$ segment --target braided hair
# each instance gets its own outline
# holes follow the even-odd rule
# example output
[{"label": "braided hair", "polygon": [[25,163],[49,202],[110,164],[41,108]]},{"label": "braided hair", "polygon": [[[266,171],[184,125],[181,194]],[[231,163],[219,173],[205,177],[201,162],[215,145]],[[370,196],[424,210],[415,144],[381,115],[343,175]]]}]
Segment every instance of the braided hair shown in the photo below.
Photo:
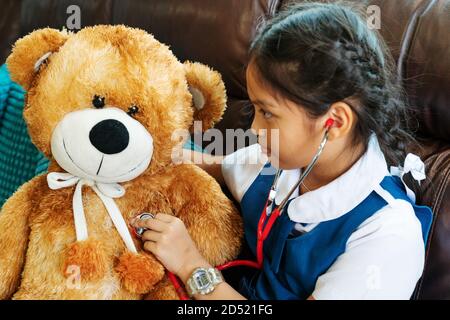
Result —
[{"label": "braided hair", "polygon": [[375,132],[388,165],[400,165],[405,157],[407,147],[416,142],[408,129],[407,110],[404,93],[394,75],[394,62],[384,42],[376,31],[369,28],[361,14],[355,9],[343,4],[308,2],[290,6],[275,17],[264,24],[255,38],[250,49],[250,59],[255,65],[263,80],[284,97],[300,105],[312,118],[323,116],[334,102],[342,101],[347,103],[355,113],[357,117],[353,138],[354,143],[363,143],[366,147],[371,134]]}]

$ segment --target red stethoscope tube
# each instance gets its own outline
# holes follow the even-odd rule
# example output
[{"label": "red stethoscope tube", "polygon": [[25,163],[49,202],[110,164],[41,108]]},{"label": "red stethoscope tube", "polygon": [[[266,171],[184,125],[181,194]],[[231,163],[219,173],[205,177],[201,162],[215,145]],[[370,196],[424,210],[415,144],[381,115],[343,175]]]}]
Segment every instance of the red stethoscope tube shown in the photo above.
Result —
[{"label": "red stethoscope tube", "polygon": [[258,269],[262,269],[263,259],[263,246],[264,242],[268,236],[272,227],[276,220],[280,215],[280,211],[278,207],[270,214],[270,217],[265,227],[264,228],[264,223],[268,215],[267,214],[268,201],[267,201],[259,220],[257,232],[257,238],[256,251],[257,261],[247,260],[235,260],[216,267],[219,270],[224,270],[232,267],[241,266],[245,266],[252,267]]},{"label": "red stethoscope tube", "polygon": [[179,280],[176,275],[171,272],[167,271],[167,274],[169,279],[172,283],[181,301],[182,300],[190,300],[184,288],[181,284]]},{"label": "red stethoscope tube", "polygon": [[[325,125],[326,131],[317,153],[300,178],[298,182],[290,191],[283,201],[269,214],[267,212],[268,207],[269,207],[275,199],[271,199],[270,194],[266,202],[258,223],[257,230],[256,261],[248,260],[235,260],[215,267],[221,271],[232,267],[245,266],[258,269],[262,269],[263,263],[263,248],[264,242],[268,236],[276,220],[281,214],[283,209],[294,190],[301,184],[317,161],[328,139],[328,131],[335,122],[331,118],[327,120]],[[189,300],[189,298],[176,275],[168,271],[167,273],[170,280],[174,286],[181,301],[182,300]],[[269,218],[265,226],[264,225],[268,216]],[[274,185],[271,189],[271,192],[276,182],[276,177]]]}]

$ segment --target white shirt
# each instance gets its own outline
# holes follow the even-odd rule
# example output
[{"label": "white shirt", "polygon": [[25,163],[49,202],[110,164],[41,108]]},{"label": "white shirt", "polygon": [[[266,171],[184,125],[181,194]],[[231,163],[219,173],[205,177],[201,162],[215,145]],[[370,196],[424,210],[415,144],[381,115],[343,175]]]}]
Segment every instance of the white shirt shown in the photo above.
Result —
[{"label": "white shirt", "polygon": [[[321,222],[335,219],[350,211],[360,203],[373,191],[379,193],[388,204],[362,223],[352,234],[346,244],[346,249],[325,273],[319,277],[312,295],[316,299],[409,299],[423,271],[424,266],[425,248],[422,236],[421,225],[410,203],[403,200],[395,199],[386,191],[380,187],[380,183],[389,173],[386,162],[374,133],[369,142],[366,153],[346,172],[330,183],[317,189],[301,195],[294,193],[287,212],[291,220],[297,222],[294,227],[300,232],[308,232]],[[225,157],[222,166],[222,171],[226,184],[237,201],[241,201],[245,193],[260,173],[268,159],[262,152],[259,145],[255,144],[237,151]],[[275,203],[279,204],[300,176],[300,170],[284,170],[280,175]]]}]

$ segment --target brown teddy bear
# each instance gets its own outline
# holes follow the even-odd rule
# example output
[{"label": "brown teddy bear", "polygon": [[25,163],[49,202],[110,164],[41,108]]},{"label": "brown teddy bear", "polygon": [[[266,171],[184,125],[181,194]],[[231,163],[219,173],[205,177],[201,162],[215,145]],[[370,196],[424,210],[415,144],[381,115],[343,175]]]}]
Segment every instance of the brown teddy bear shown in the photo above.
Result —
[{"label": "brown teddy bear", "polygon": [[163,266],[150,254],[143,251],[140,241],[132,235],[128,222],[133,217],[144,212],[173,214],[183,221],[203,256],[213,265],[221,264],[234,258],[239,252],[242,235],[242,222],[237,211],[213,178],[193,164],[174,164],[172,153],[181,142],[173,137],[177,130],[188,130],[195,120],[202,120],[204,130],[211,127],[223,114],[226,98],[224,85],[218,73],[199,63],[180,63],[169,49],[143,30],[120,26],[94,26],[72,33],[48,28],[37,30],[17,41],[6,62],[12,78],[28,91],[24,115],[33,143],[50,159],[49,174],[36,177],[19,188],[4,205],[0,214],[0,299],[139,299],[146,296],[152,299],[178,299],[177,293],[165,274]]}]

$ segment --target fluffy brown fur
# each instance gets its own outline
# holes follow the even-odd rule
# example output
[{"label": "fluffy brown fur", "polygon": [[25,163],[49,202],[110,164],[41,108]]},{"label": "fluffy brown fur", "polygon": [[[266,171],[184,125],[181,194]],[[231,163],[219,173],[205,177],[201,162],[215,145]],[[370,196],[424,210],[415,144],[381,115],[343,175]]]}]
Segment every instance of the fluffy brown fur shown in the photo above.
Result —
[{"label": "fluffy brown fur", "polygon": [[101,279],[105,275],[108,265],[107,257],[101,241],[97,240],[83,240],[85,241],[76,242],[68,245],[64,254],[66,258],[64,260],[62,272],[65,274],[70,274],[71,266],[79,268],[79,272],[81,279],[88,281]]},{"label": "fluffy brown fur", "polygon": [[[188,61],[184,63],[188,84],[202,92],[205,100],[205,107],[198,109],[194,109],[194,118],[202,120],[202,130],[206,130],[214,125],[217,121],[221,119],[223,112],[223,108],[219,107],[226,104],[226,98],[225,87],[219,74],[214,72],[208,67],[199,63],[193,63]],[[217,88],[212,91],[208,89],[211,85]]]},{"label": "fluffy brown fur", "polygon": [[164,267],[154,258],[156,257],[146,254],[135,254],[128,252],[121,256],[115,269],[121,279],[124,286],[128,291],[143,294],[150,292],[153,288],[154,284],[161,280],[164,275]]},{"label": "fluffy brown fur", "polygon": [[[67,113],[90,107],[93,95],[98,94],[106,97],[106,104],[127,110],[131,105],[138,104],[140,112],[134,117],[145,126],[154,139],[154,151],[150,167],[136,179],[122,184],[126,191],[125,197],[114,199],[126,221],[142,212],[162,212],[175,215],[182,219],[200,251],[210,263],[217,265],[233,259],[239,251],[242,234],[242,224],[239,214],[213,178],[194,165],[174,165],[171,160],[172,148],[180,143],[170,138],[175,129],[189,129],[195,119],[204,120],[207,128],[220,118],[225,107],[225,90],[219,74],[200,64],[180,63],[168,48],[144,31],[123,26],[96,26],[83,29],[75,34],[46,29],[35,31],[17,42],[7,62],[12,78],[28,89],[27,99],[24,114],[32,140],[51,160],[49,171],[63,172],[52,156],[50,142],[52,131]],[[77,243],[73,219],[72,200],[75,187],[53,190],[49,190],[45,175],[40,175],[22,186],[5,204],[0,214],[0,298],[29,299],[141,299],[145,293],[149,299],[178,299],[175,290],[165,276],[163,267],[152,255],[142,252],[140,241],[134,240],[140,254],[132,254],[127,251],[101,201],[91,188],[83,187],[83,204],[89,231],[89,240]],[[206,97],[204,109],[194,113],[192,97],[187,85],[196,87]],[[49,50],[53,53],[37,74],[32,71],[37,59]],[[80,276],[75,279],[71,266],[75,266]]]}]

